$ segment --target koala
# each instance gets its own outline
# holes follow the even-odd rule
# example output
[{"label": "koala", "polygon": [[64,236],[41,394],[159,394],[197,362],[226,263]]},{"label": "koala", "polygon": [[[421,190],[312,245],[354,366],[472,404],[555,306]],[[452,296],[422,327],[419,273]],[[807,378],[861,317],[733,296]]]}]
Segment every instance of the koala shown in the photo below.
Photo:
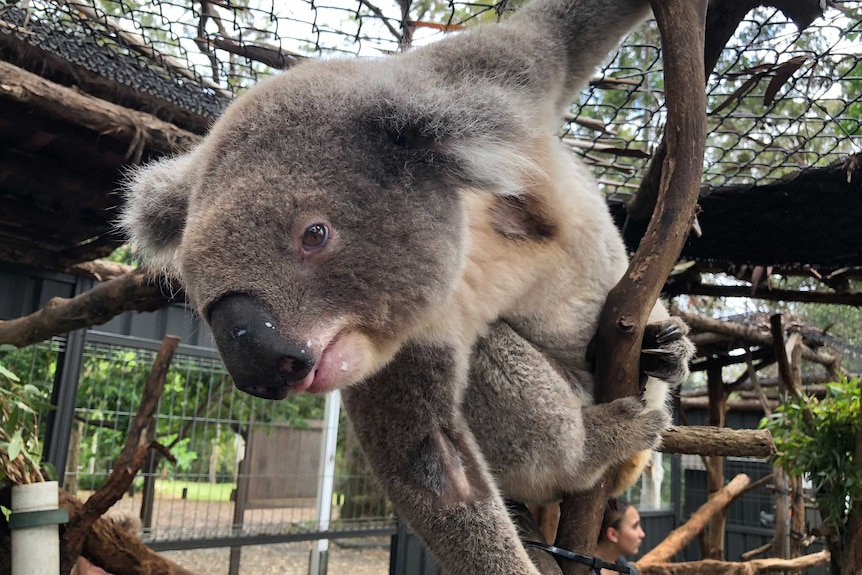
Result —
[{"label": "koala", "polygon": [[668,390],[685,377],[692,348],[683,325],[658,304],[653,308],[641,368],[648,374],[642,395],[595,406],[588,349],[605,299],[628,265],[625,247],[590,174],[555,137],[563,110],[624,33],[649,14],[649,0],[534,0],[501,24],[477,27],[405,54],[380,59],[312,61],[260,83],[232,103],[201,143],[187,153],[134,170],[128,179],[121,225],[148,265],[180,280],[193,307],[208,323],[225,364],[240,391],[278,401],[294,393],[339,390],[368,462],[400,514],[406,518],[450,574],[536,575],[505,507],[503,496],[526,502],[547,501],[590,488],[611,466],[624,466],[618,490],[633,482],[669,422]]}]

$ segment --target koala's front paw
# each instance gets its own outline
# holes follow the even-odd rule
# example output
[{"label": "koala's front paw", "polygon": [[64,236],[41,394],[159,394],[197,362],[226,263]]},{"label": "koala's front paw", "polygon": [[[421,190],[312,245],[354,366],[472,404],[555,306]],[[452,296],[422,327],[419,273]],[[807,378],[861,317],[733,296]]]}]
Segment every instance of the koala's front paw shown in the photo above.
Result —
[{"label": "koala's front paw", "polygon": [[664,321],[646,326],[642,344],[640,367],[641,373],[664,380],[673,385],[677,385],[683,382],[689,375],[689,363],[695,352],[695,347],[687,336],[690,328],[679,318],[673,317]]},{"label": "koala's front paw", "polygon": [[605,410],[602,415],[604,425],[610,423],[626,430],[624,434],[632,444],[627,446],[629,451],[637,451],[654,447],[661,435],[672,423],[670,414],[667,410],[647,409],[641,397],[627,396],[613,401],[607,404],[600,404]]}]

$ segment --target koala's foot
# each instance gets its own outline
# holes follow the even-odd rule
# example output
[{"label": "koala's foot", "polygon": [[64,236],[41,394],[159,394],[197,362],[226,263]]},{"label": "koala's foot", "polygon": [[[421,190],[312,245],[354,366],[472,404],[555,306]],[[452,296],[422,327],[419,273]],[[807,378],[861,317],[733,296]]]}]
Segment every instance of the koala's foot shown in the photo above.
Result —
[{"label": "koala's foot", "polygon": [[641,451],[653,449],[660,443],[661,435],[671,424],[671,414],[665,410],[647,409],[639,397],[629,396],[608,403],[593,405],[582,409],[585,437],[585,464],[606,467],[626,461]]},{"label": "koala's foot", "polygon": [[679,318],[673,317],[664,321],[647,325],[643,338],[640,363],[640,373],[666,381],[672,385],[679,385],[689,376],[689,363],[695,352],[694,344],[688,339],[689,327]]}]

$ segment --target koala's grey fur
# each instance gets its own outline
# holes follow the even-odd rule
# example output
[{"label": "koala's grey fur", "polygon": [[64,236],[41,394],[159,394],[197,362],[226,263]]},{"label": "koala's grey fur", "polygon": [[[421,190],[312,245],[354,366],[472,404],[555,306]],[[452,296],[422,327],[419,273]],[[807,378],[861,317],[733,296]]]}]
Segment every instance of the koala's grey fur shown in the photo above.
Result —
[{"label": "koala's grey fur", "polygon": [[[561,112],[624,33],[648,14],[649,0],[535,0],[501,25],[482,26],[404,55],[378,60],[309,62],[260,84],[231,105],[203,142],[190,153],[145,167],[131,177],[123,225],[146,260],[181,279],[192,304],[223,338],[239,336],[212,319],[236,293],[252,303],[274,332],[266,335],[309,357],[314,367],[294,388],[318,393],[343,387],[346,407],[369,462],[401,514],[408,519],[450,574],[535,574],[504,506],[500,492],[522,501],[544,501],[590,487],[611,464],[630,463],[621,486],[632,482],[669,421],[667,387],[685,377],[692,350],[682,325],[657,304],[651,319],[678,335],[660,343],[672,358],[648,380],[644,396],[595,406],[586,351],[606,296],[628,266],[624,246],[589,173],[564,150],[555,137]],[[276,399],[288,394],[281,372],[235,352],[224,358],[239,388]],[[324,248],[309,251],[302,236],[314,224],[326,224],[332,233]]]}]

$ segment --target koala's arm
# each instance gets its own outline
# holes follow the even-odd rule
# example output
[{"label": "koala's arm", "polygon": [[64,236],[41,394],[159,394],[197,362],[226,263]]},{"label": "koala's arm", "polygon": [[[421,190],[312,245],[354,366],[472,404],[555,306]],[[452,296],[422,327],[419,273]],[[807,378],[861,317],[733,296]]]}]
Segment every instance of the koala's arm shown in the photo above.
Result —
[{"label": "koala's arm", "polygon": [[538,575],[519,541],[516,530],[470,433],[459,412],[456,397],[457,384],[466,374],[466,367],[458,365],[458,353],[452,348],[407,344],[387,367],[364,383],[342,391],[345,407],[369,462],[393,503],[427,544],[450,575],[475,575],[481,573],[500,575]]},{"label": "koala's arm", "polygon": [[593,405],[588,390],[592,387],[591,374],[571,371],[568,379],[563,378],[540,351],[504,322],[496,322],[474,348],[470,374],[470,385],[464,398],[463,411],[481,449],[504,494],[516,500],[531,503],[541,503],[557,499],[567,492],[580,492],[590,488],[610,467],[635,459],[639,452],[657,447],[663,430],[671,423],[666,409],[650,409],[638,397],[626,397],[607,404]]},{"label": "koala's arm", "polygon": [[527,93],[532,99],[547,101],[550,97],[559,112],[585,84],[598,66],[618,44],[621,37],[650,14],[650,0],[554,0],[528,3],[500,25],[479,27],[476,31],[435,46],[433,54],[446,66],[449,74],[470,75]]}]

